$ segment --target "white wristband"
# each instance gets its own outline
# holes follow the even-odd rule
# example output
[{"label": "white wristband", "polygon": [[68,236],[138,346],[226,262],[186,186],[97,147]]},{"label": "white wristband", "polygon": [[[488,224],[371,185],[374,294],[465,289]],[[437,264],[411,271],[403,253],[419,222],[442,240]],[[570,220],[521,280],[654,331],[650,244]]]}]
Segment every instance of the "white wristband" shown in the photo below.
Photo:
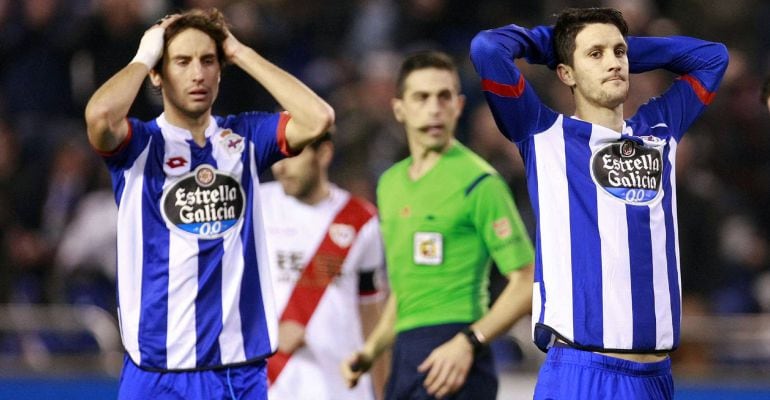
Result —
[{"label": "white wristband", "polygon": [[163,52],[164,40],[164,29],[160,27],[155,27],[145,32],[141,40],[139,47],[135,56],[131,61],[131,63],[138,62],[144,64],[150,69],[152,69],[161,57]]}]

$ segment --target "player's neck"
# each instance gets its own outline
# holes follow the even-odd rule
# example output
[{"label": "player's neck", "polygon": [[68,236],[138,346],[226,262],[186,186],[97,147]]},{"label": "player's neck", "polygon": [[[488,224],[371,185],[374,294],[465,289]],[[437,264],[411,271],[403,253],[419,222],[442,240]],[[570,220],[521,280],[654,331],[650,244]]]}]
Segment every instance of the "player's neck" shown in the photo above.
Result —
[{"label": "player's neck", "polygon": [[614,108],[600,107],[585,104],[583,105],[578,104],[575,113],[575,117],[587,122],[605,127],[618,132],[622,132],[624,122],[623,115],[623,105],[622,103]]},{"label": "player's neck", "polygon": [[211,109],[199,115],[192,115],[184,112],[174,107],[165,107],[164,114],[167,121],[173,125],[190,131],[194,141],[200,146],[204,146],[206,140],[205,135],[205,131],[210,123]]},{"label": "player's neck", "polygon": [[331,194],[331,186],[328,180],[322,178],[314,189],[309,192],[305,195],[296,198],[301,202],[313,206],[328,198]]}]

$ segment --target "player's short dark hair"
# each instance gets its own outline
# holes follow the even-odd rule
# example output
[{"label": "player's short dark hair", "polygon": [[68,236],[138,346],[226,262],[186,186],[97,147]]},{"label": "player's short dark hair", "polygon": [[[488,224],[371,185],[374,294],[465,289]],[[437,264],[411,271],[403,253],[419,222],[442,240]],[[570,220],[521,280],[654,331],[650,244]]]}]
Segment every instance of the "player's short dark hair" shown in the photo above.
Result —
[{"label": "player's short dark hair", "polygon": [[[176,20],[165,29],[164,36],[164,54],[167,54],[167,47],[169,42],[180,33],[188,29],[196,29],[208,35],[215,42],[218,61],[222,67],[226,64],[226,59],[223,48],[223,43],[227,37],[227,30],[224,16],[217,8],[212,8],[207,10],[196,9],[192,9],[181,14],[181,17]],[[163,57],[152,69],[161,74],[162,70]]]},{"label": "player's short dark hair", "polygon": [[405,81],[412,72],[419,70],[432,68],[436,69],[449,71],[457,76],[458,92],[459,90],[459,75],[457,67],[452,58],[446,53],[438,51],[422,51],[409,55],[402,63],[396,81],[396,98],[402,98],[405,90]]},{"label": "player's short dark hair", "polygon": [[770,75],[768,75],[765,80],[761,88],[760,99],[761,104],[763,105],[767,105],[768,100],[770,97]]},{"label": "player's short dark hair", "polygon": [[622,14],[619,10],[611,8],[593,8],[567,8],[557,15],[557,20],[554,27],[554,47],[558,63],[562,63],[568,65],[572,65],[574,52],[576,48],[575,38],[588,24],[601,23],[614,24],[625,38],[628,34],[628,26]]}]

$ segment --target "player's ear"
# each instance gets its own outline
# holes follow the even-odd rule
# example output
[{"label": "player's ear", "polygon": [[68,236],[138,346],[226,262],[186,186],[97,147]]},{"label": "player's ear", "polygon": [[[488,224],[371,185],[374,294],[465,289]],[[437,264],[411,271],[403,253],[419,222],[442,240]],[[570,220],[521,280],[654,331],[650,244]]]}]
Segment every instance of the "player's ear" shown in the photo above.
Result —
[{"label": "player's ear", "polygon": [[162,87],[162,78],[160,74],[155,69],[151,69],[149,72],[150,81],[155,88],[161,89]]},{"label": "player's ear", "polygon": [[566,85],[570,87],[574,87],[575,83],[574,74],[574,70],[569,66],[565,64],[561,63],[557,65],[556,70],[557,75],[562,82]]},{"label": "player's ear", "polygon": [[398,122],[402,123],[404,122],[403,111],[403,100],[398,98],[392,98],[391,103],[395,118]]}]

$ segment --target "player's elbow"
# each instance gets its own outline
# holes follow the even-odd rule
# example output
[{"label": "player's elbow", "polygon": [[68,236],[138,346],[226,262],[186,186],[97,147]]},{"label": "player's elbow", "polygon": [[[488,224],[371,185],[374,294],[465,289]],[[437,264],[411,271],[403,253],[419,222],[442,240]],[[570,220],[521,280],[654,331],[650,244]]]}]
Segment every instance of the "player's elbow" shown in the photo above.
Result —
[{"label": "player's elbow", "polygon": [[331,129],[335,122],[335,112],[333,108],[328,104],[324,102],[320,108],[318,112],[318,122],[319,132],[318,136],[320,136]]},{"label": "player's elbow", "polygon": [[470,47],[470,57],[474,64],[478,65],[480,62],[493,56],[497,53],[497,45],[493,38],[494,32],[487,30],[479,32],[472,40]]},{"label": "player's elbow", "polygon": [[97,145],[101,143],[103,136],[110,130],[110,113],[107,107],[102,107],[97,104],[89,103],[85,110],[85,119],[87,128],[88,138],[92,145]]},{"label": "player's elbow", "polygon": [[314,109],[312,113],[312,118],[306,120],[304,124],[305,130],[309,139],[314,140],[329,131],[330,131],[335,121],[335,111],[328,103],[321,101]]},{"label": "player's elbow", "polygon": [[98,151],[107,152],[114,150],[122,139],[115,133],[124,130],[125,117],[115,117],[108,107],[103,107],[96,104],[88,104],[85,111],[86,128],[88,139],[92,147]]},{"label": "player's elbow", "polygon": [[729,52],[725,44],[719,43],[714,43],[714,60],[715,64],[719,65],[720,75],[723,75],[726,70],[729,63]]}]

